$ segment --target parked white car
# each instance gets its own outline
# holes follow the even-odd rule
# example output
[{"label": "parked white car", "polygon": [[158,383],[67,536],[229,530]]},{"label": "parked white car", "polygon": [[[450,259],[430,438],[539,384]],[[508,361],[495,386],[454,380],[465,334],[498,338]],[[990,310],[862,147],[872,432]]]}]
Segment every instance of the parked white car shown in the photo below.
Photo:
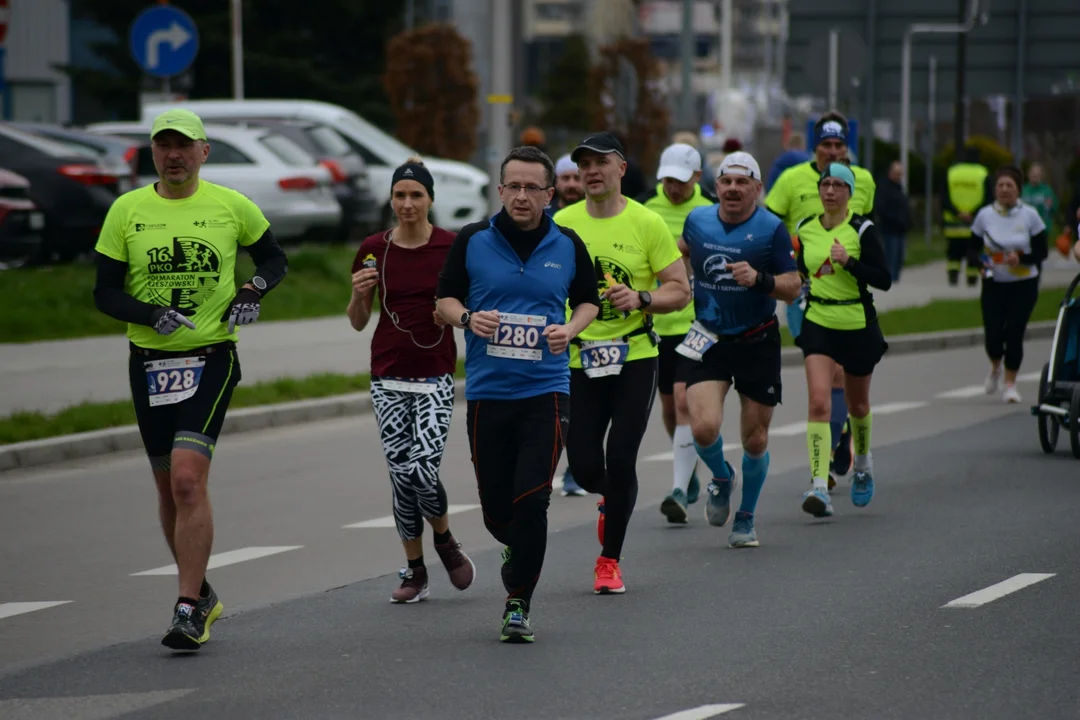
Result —
[{"label": "parked white car", "polygon": [[[331,172],[291,140],[266,128],[205,124],[211,151],[200,175],[206,180],[241,192],[259,206],[269,221],[276,237],[284,239],[331,237],[341,222],[341,207],[332,190]],[[86,129],[96,134],[148,140],[151,124],[115,122],[90,124]],[[158,179],[151,164],[140,160],[137,167],[137,179],[140,186],[153,183]]]},{"label": "parked white car", "polygon": [[[388,225],[391,217],[389,206],[391,178],[394,170],[411,156],[420,154],[344,107],[324,102],[305,100],[188,100],[173,104],[145,104],[142,109],[142,122],[148,124],[160,113],[173,107],[181,107],[192,110],[206,121],[229,119],[302,119],[321,123],[337,130],[363,158],[368,167],[373,192],[383,210],[383,225]],[[459,230],[465,225],[489,218],[488,174],[466,163],[424,156],[424,162],[435,180],[435,201],[432,208],[434,224],[450,230]]]}]

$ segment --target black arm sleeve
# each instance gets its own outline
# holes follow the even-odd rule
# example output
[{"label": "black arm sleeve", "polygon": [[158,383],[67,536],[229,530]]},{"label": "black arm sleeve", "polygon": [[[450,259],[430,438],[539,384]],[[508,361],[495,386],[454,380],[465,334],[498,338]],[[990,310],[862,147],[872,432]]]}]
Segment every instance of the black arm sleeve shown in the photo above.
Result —
[{"label": "black arm sleeve", "polygon": [[884,291],[890,290],[892,280],[885,254],[884,246],[875,226],[871,225],[864,230],[860,239],[860,259],[850,258],[844,267],[853,276],[859,281]]},{"label": "black arm sleeve", "polygon": [[1020,263],[1027,265],[1040,265],[1048,256],[1048,234],[1046,229],[1031,237],[1031,253],[1020,253]]},{"label": "black arm sleeve", "polygon": [[466,226],[458,234],[452,243],[439,277],[436,294],[437,298],[454,298],[466,305],[470,287],[470,280],[466,264],[467,246],[471,236],[488,226],[488,222],[478,222]]},{"label": "black arm sleeve", "polygon": [[152,314],[159,306],[137,300],[126,292],[124,287],[128,264],[98,253],[96,280],[93,296],[96,308],[106,315],[124,322],[150,326]]},{"label": "black arm sleeve", "polygon": [[985,246],[985,241],[983,235],[975,233],[972,233],[969,241],[968,250],[969,255],[976,257],[982,254]]},{"label": "black arm sleeve", "polygon": [[574,230],[560,226],[563,233],[572,239],[575,247],[575,274],[570,285],[568,301],[572,309],[585,303],[601,306],[601,302],[599,297],[598,288],[593,266],[593,261],[584,243]]},{"label": "black arm sleeve", "polygon": [[265,280],[267,286],[265,290],[258,291],[263,297],[283,280],[288,270],[288,261],[284,251],[277,242],[269,228],[265,233],[254,243],[246,248],[256,265],[255,275]]}]

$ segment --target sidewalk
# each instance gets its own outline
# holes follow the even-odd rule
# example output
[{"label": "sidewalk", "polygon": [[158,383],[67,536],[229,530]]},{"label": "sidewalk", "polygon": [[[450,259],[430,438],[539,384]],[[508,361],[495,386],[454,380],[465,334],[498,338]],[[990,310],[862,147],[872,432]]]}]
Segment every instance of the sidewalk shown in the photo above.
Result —
[{"label": "sidewalk", "polygon": [[[127,341],[122,335],[72,340],[0,345],[0,416],[22,409],[52,412],[83,401],[128,400]],[[261,323],[240,330],[239,350],[244,384],[284,377],[302,377],[323,372],[350,374],[369,371],[370,345],[374,322],[363,333],[354,332],[344,315],[314,320]],[[979,288],[948,287],[943,262],[905,270],[900,281],[887,293],[875,292],[875,304],[879,311],[924,305],[939,299],[977,299]],[[1080,270],[1080,263],[1057,264],[1052,260],[1044,270],[1044,287],[1065,287]],[[456,330],[458,355],[464,357],[464,335]],[[787,320],[782,308],[777,314],[782,324]]]}]

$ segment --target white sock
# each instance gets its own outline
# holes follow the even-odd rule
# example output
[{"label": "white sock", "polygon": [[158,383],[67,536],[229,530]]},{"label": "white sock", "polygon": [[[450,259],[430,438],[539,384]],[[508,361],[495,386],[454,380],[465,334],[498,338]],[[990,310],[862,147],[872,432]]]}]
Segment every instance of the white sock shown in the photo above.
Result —
[{"label": "white sock", "polygon": [[855,471],[872,472],[872,456],[868,454],[866,455],[855,455],[853,463],[853,468]]},{"label": "white sock", "polygon": [[827,491],[828,487],[828,482],[826,479],[818,478],[813,478],[812,484],[814,488],[822,489]]},{"label": "white sock", "polygon": [[677,425],[674,431],[673,438],[673,488],[686,492],[697,463],[698,458],[690,425]]}]

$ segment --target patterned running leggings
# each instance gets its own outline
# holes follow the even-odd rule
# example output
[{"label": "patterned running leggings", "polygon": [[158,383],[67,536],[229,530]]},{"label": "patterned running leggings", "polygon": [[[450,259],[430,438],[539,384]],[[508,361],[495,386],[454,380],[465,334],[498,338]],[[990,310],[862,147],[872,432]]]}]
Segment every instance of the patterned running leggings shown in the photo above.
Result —
[{"label": "patterned running leggings", "polygon": [[387,388],[394,383],[390,378],[371,378],[371,397],[391,480],[394,516],[399,535],[404,540],[421,538],[425,519],[443,516],[448,508],[446,492],[439,478],[440,465],[451,421],[454,398],[454,379],[452,374],[430,379],[434,392],[413,392]]}]

